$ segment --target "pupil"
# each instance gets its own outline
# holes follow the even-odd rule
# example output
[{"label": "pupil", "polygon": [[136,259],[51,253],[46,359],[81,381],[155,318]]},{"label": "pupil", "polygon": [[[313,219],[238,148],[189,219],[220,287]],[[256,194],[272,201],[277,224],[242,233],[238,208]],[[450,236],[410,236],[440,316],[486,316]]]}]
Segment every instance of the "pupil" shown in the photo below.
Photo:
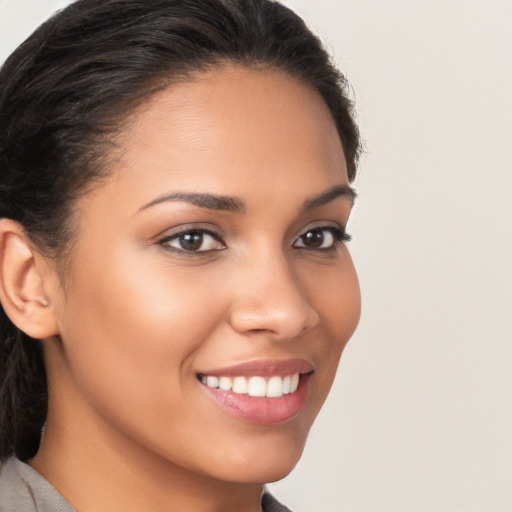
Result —
[{"label": "pupil", "polygon": [[195,233],[186,233],[180,237],[180,243],[183,249],[187,250],[194,251],[198,250],[201,246],[203,241],[203,237],[201,233],[193,232]]},{"label": "pupil", "polygon": [[316,248],[321,247],[324,241],[324,236],[321,230],[308,231],[304,236],[304,243],[307,247]]}]

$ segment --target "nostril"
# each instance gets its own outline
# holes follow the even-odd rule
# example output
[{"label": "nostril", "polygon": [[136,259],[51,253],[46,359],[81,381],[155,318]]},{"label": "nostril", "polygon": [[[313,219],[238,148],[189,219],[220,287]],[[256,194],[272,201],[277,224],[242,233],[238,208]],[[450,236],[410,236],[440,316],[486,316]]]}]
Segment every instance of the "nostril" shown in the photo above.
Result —
[{"label": "nostril", "polygon": [[287,340],[295,338],[304,332],[313,328],[318,324],[319,318],[317,313],[309,304],[304,301],[298,301],[294,304],[281,304],[273,305],[268,302],[257,306],[241,305],[232,308],[230,314],[230,323],[233,329],[239,333],[252,334],[264,333],[278,340]]}]

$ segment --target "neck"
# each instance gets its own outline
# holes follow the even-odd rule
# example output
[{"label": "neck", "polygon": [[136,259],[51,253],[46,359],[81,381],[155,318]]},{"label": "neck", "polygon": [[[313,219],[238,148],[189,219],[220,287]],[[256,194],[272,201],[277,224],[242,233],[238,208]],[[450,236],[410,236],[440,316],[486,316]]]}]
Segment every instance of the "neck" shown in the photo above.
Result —
[{"label": "neck", "polygon": [[[194,471],[154,453],[133,440],[113,432],[100,420],[92,421],[88,418],[79,418],[74,410],[68,417],[75,419],[72,427],[61,419],[49,415],[44,437],[39,453],[28,463],[53,485],[62,496],[79,512],[118,512],[135,509],[139,512],[198,512],[259,512],[263,484],[225,482]],[[50,411],[63,409],[50,407]]]}]

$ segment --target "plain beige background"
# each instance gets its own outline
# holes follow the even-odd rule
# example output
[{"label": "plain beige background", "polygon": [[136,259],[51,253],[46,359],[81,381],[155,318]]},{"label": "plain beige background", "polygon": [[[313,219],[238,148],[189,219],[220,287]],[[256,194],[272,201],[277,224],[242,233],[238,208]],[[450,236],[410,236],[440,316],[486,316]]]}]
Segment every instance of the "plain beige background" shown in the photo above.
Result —
[{"label": "plain beige background", "polygon": [[[285,3],[297,10],[324,39],[352,83],[367,151],[356,184],[360,197],[350,226],[354,237],[351,247],[360,275],[363,297],[363,314],[359,330],[345,351],[333,391],[313,430],[302,461],[291,476],[270,488],[295,512],[512,512],[512,0],[289,0]],[[0,0],[0,61],[50,13],[67,2],[55,0]]]}]

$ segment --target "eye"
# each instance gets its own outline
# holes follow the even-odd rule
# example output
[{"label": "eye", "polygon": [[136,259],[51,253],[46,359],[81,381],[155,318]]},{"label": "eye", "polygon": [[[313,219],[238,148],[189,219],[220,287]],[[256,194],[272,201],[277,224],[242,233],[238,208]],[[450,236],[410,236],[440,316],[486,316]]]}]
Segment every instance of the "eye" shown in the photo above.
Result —
[{"label": "eye", "polygon": [[158,241],[159,244],[167,248],[180,251],[194,253],[223,250],[226,247],[217,234],[204,230],[195,229],[180,232],[166,237]]},{"label": "eye", "polygon": [[349,241],[351,238],[343,229],[334,227],[319,227],[308,230],[304,233],[294,242],[293,247],[298,248],[303,248],[315,250],[323,250],[334,249],[340,243],[344,241]]}]

